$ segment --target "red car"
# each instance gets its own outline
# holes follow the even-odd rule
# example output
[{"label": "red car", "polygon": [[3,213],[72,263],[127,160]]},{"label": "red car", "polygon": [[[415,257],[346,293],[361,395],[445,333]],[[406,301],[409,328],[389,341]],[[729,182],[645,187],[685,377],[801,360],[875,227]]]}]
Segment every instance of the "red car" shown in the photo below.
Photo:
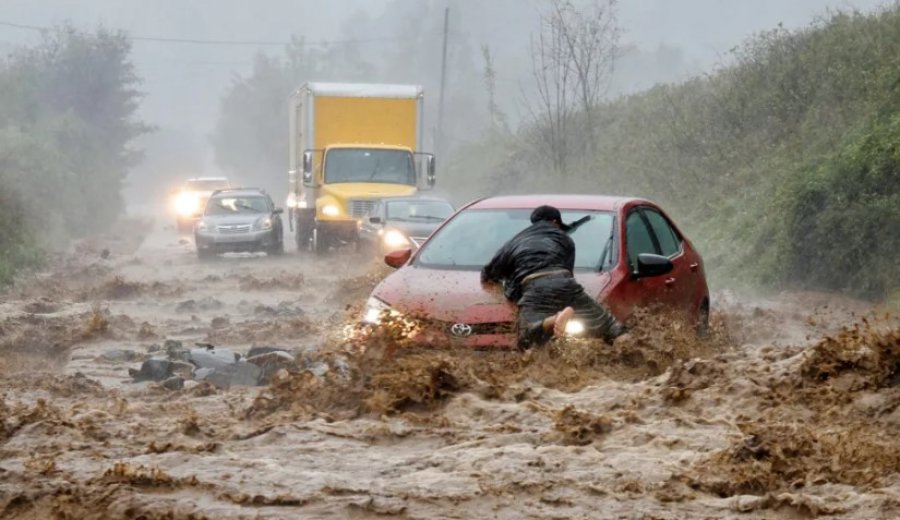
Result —
[{"label": "red car", "polygon": [[501,290],[484,289],[480,282],[480,270],[506,241],[530,224],[530,213],[537,205],[548,204],[560,209],[564,221],[571,222],[590,214],[591,219],[571,233],[576,245],[575,276],[588,293],[607,305],[619,320],[626,321],[637,308],[659,305],[685,313],[704,332],[709,319],[709,297],[702,259],[691,243],[659,206],[647,199],[577,195],[532,195],[492,197],[476,201],[459,210],[434,232],[415,254],[407,249],[390,253],[385,258],[386,264],[399,269],[383,280],[372,292],[363,316],[364,322],[376,324],[387,314],[412,318],[420,325],[416,340],[427,344],[459,343],[473,347],[509,347],[515,344],[514,323],[516,307],[504,299]]}]

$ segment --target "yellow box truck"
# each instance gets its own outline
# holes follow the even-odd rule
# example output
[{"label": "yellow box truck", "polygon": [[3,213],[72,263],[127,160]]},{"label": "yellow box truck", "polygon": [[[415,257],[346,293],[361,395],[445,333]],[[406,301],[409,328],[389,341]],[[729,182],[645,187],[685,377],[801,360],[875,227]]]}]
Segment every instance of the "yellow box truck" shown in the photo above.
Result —
[{"label": "yellow box truck", "polygon": [[292,95],[290,104],[289,183],[288,207],[290,221],[299,250],[323,253],[333,245],[356,241],[358,224],[379,198],[410,195],[434,185],[434,156],[419,152],[423,142],[423,88],[413,85],[322,83],[306,83]]}]

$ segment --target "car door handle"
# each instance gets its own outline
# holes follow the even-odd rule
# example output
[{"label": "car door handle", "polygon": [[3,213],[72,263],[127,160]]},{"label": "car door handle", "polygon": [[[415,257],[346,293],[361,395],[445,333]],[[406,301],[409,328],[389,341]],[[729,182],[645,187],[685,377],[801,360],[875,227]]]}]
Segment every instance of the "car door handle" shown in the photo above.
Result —
[{"label": "car door handle", "polygon": [[676,282],[676,278],[672,277],[668,278],[667,278],[664,283],[667,285],[671,285],[675,283]]},{"label": "car door handle", "polygon": [[697,271],[698,267],[699,269],[699,263],[697,262],[695,262],[691,264],[690,263],[689,268],[693,271]]}]

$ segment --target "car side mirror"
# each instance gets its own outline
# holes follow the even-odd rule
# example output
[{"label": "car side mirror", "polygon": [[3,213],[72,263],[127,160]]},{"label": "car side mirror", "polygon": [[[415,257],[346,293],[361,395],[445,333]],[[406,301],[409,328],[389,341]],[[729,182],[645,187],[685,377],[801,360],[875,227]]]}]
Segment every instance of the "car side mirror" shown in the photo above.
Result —
[{"label": "car side mirror", "polygon": [[635,279],[640,278],[660,276],[668,273],[672,271],[674,266],[671,260],[664,256],[653,254],[645,253],[638,255],[637,263],[637,267],[632,276]]},{"label": "car side mirror", "polygon": [[384,260],[387,265],[393,268],[398,269],[407,263],[411,257],[412,251],[409,247],[404,249],[396,250],[386,254]]},{"label": "car side mirror", "polygon": [[284,213],[284,209],[282,208],[277,207],[273,210],[273,214],[282,214]]},{"label": "car side mirror", "polygon": [[373,216],[368,219],[370,223],[375,224],[382,224],[383,222],[381,218],[382,217],[375,216]]}]

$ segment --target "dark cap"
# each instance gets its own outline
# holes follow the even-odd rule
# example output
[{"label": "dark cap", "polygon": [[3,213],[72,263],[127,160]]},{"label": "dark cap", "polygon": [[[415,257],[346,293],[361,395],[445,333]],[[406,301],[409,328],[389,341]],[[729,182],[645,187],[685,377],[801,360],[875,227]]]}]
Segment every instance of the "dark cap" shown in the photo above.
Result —
[{"label": "dark cap", "polygon": [[533,224],[542,221],[557,222],[563,230],[567,230],[568,226],[563,223],[560,211],[555,207],[547,205],[543,205],[536,208],[532,213],[530,219]]}]

